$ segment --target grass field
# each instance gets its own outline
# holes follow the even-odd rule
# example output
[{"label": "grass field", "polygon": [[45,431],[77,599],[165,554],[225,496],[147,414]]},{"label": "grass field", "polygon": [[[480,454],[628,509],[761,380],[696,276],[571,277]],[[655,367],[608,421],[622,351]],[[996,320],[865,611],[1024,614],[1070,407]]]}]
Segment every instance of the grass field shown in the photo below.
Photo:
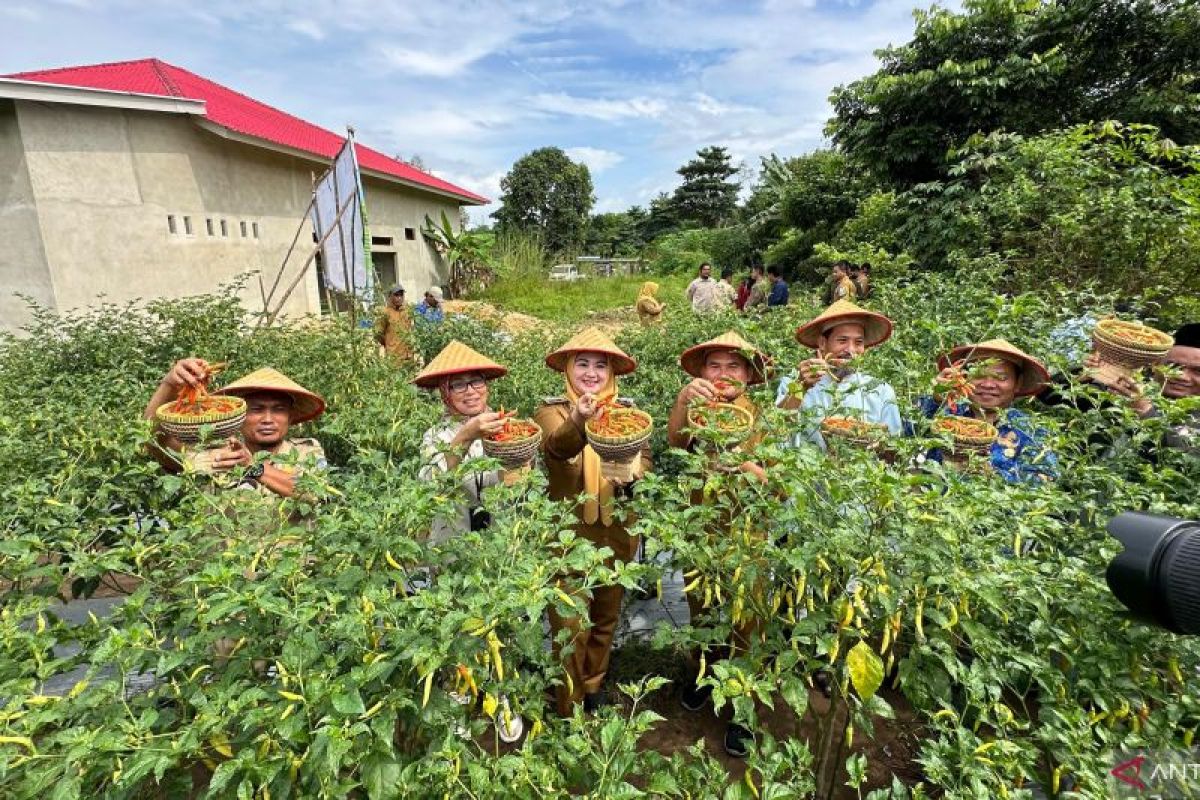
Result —
[{"label": "grass field", "polygon": [[658,299],[677,309],[686,303],[684,292],[693,275],[652,276],[638,275],[603,278],[588,278],[571,283],[551,282],[544,277],[522,277],[499,281],[482,294],[469,298],[489,302],[507,311],[521,312],[542,318],[569,322],[584,319],[588,313],[633,306],[643,282],[650,279],[660,284]]}]

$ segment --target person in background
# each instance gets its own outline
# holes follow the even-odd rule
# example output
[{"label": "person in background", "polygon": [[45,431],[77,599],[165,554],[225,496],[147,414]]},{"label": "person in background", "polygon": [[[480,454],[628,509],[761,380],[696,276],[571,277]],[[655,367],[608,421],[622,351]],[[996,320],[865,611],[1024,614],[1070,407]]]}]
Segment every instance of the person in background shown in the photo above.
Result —
[{"label": "person in background", "polygon": [[751,268],[749,294],[742,310],[747,311],[755,309],[761,310],[766,308],[768,296],[771,286],[764,276],[763,267],[755,265]]},{"label": "person in background", "polygon": [[666,305],[656,299],[656,295],[660,285],[655,282],[647,281],[642,284],[635,306],[641,324],[647,327],[660,324],[662,320],[662,313]]},{"label": "person in background", "polygon": [[[615,499],[629,494],[630,484],[611,481],[602,474],[601,459],[588,443],[584,426],[605,403],[628,404],[618,399],[617,376],[633,373],[638,363],[618,348],[606,334],[594,328],[586,328],[545,358],[548,367],[563,374],[566,396],[548,399],[534,414],[534,421],[543,431],[542,451],[549,482],[549,499],[576,501],[574,532],[600,548],[611,549],[610,562],[632,562],[638,550],[638,537],[629,535],[626,515]],[[557,710],[561,716],[570,716],[574,705],[582,702],[586,711],[593,712],[606,703],[603,690],[623,596],[622,585],[594,586],[590,596],[576,591],[577,608],[580,604],[590,623],[585,625],[579,617],[564,618],[552,609],[548,615],[555,654],[562,656],[561,630],[569,630],[572,652],[562,658],[569,679],[557,688]],[[649,444],[643,446],[634,471],[635,480],[651,468]],[[569,587],[571,576],[563,575],[562,583]]]},{"label": "person in background", "polygon": [[754,282],[753,270],[738,284],[735,300],[735,309],[740,312],[744,310],[750,296],[752,287]]},{"label": "person in background", "polygon": [[868,299],[871,295],[873,290],[870,273],[872,266],[868,263],[863,263],[856,271],[853,280],[855,284],[857,299],[861,301]]},{"label": "person in background", "polygon": [[766,304],[768,308],[775,308],[785,306],[789,303],[789,289],[788,285],[781,275],[779,268],[772,266],[766,271],[771,285]]},{"label": "person in background", "polygon": [[833,265],[833,279],[832,302],[843,301],[855,302],[857,293],[856,287],[850,276],[850,265],[844,261],[839,261]]},{"label": "person in background", "polygon": [[721,279],[718,283],[717,290],[717,295],[714,304],[714,311],[724,312],[734,308],[737,296],[737,290],[732,283],[733,269],[726,267],[721,271]]},{"label": "person in background", "polygon": [[424,321],[433,324],[439,324],[444,321],[443,292],[440,286],[433,286],[426,291],[422,303],[417,305],[416,312]]},{"label": "person in background", "polygon": [[691,282],[687,288],[686,293],[695,313],[707,313],[717,310],[720,289],[717,282],[711,276],[711,265],[706,262],[700,265],[698,277]]},{"label": "person in background", "polygon": [[[1045,445],[1046,432],[1037,427],[1029,414],[1012,406],[1017,398],[1035,396],[1048,385],[1051,377],[1043,364],[1002,338],[956,347],[939,359],[938,386],[955,386],[968,379],[966,397],[940,396],[935,395],[919,398],[918,408],[922,415],[931,419],[941,414],[984,419],[997,428],[997,437],[990,447],[988,460],[994,471],[1010,483],[1036,483],[1053,479],[1057,474],[1057,458]],[[941,451],[931,451],[930,458],[941,462]]]},{"label": "person in background", "polygon": [[389,293],[386,306],[380,310],[374,325],[374,336],[376,341],[383,346],[387,355],[396,363],[410,361],[413,357],[413,351],[410,339],[413,323],[411,314],[405,303],[405,289],[397,283]]},{"label": "person in background", "polygon": [[880,345],[892,335],[893,323],[887,316],[863,309],[848,301],[837,301],[813,320],[797,328],[796,337],[799,342],[815,350],[815,356],[801,362],[797,372],[782,378],[775,403],[784,410],[798,410],[812,418],[804,421],[794,440],[797,446],[808,440],[825,449],[825,442],[818,428],[825,416],[847,416],[869,423],[883,425],[893,437],[902,433],[902,423],[894,391],[889,384],[854,370],[853,364],[867,349]]}]

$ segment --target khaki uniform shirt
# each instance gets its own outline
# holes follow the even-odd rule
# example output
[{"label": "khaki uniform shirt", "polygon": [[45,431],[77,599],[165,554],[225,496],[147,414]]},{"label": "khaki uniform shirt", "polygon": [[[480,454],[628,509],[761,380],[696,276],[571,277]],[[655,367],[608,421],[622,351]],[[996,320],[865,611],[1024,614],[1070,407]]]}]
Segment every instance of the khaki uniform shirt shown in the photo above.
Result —
[{"label": "khaki uniform shirt", "polygon": [[[294,475],[299,475],[311,469],[325,469],[327,462],[323,448],[317,440],[312,438],[285,439],[271,457],[271,466],[281,471]],[[213,451],[208,449],[186,450],[182,455],[184,470],[214,475],[214,484],[222,488],[251,490],[265,498],[278,498],[276,494],[257,481],[242,481],[235,484],[221,479],[225,476],[213,473],[211,466],[211,455]]]},{"label": "khaki uniform shirt", "polygon": [[389,306],[382,309],[376,321],[375,328],[376,341],[383,345],[388,355],[397,360],[406,360],[412,358],[413,352],[410,340],[410,333],[413,328],[413,319],[407,307],[396,309]]},{"label": "khaki uniform shirt", "polygon": [[749,309],[759,307],[766,308],[770,285],[768,279],[764,278],[755,282],[751,288],[745,309]]},{"label": "khaki uniform shirt", "polygon": [[[571,413],[573,406],[567,398],[553,398],[546,401],[534,414],[534,420],[543,430],[543,455],[549,479],[549,495],[552,500],[573,499],[584,492],[583,463],[582,452],[587,443],[585,431],[572,421]],[[637,550],[637,539],[628,535],[625,525],[619,521],[616,514],[612,525],[606,526],[599,522],[588,524],[580,520],[576,526],[577,533],[599,546],[609,546],[618,560],[633,561]],[[642,449],[640,458],[643,473],[651,471],[651,454],[648,442]],[[581,513],[581,508],[576,508],[577,515]]]}]

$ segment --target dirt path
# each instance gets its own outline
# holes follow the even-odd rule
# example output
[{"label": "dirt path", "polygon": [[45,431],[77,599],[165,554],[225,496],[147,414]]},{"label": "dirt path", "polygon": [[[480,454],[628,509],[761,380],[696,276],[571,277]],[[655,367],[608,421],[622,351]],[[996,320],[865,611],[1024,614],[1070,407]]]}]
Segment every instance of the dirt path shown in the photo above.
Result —
[{"label": "dirt path", "polygon": [[456,300],[447,300],[443,304],[444,311],[448,314],[462,314],[487,323],[492,324],[511,334],[518,334],[543,327],[546,323],[539,318],[515,312],[506,312],[489,303],[478,301]]}]

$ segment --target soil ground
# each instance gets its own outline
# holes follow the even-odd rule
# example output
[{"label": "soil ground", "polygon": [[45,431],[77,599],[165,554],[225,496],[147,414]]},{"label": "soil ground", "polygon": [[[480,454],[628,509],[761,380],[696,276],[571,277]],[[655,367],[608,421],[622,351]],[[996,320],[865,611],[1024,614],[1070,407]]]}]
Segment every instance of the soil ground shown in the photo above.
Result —
[{"label": "soil ground", "polygon": [[[732,712],[727,705],[718,716],[710,707],[698,712],[688,712],[679,703],[679,688],[687,679],[687,659],[669,652],[654,650],[640,642],[628,642],[614,652],[610,682],[631,682],[649,673],[672,678],[673,682],[646,699],[643,707],[654,711],[665,718],[642,743],[666,755],[686,749],[702,738],[706,752],[726,767],[732,781],[742,780],[746,761],[729,756],[724,750],[724,737]],[[894,775],[910,786],[922,779],[915,758],[919,749],[920,725],[904,698],[894,691],[882,689],[882,695],[896,713],[896,720],[875,720],[875,738],[869,741],[861,735],[844,757],[863,751],[868,759],[868,781],[863,791],[890,786]],[[777,739],[802,738],[814,749],[815,725],[811,714],[800,720],[784,702],[776,697],[774,710],[760,706],[758,711],[763,727]],[[818,713],[826,713],[829,702],[817,689],[809,692],[809,706]],[[858,792],[844,786],[836,798],[858,798]],[[631,705],[626,697],[621,702]]]}]

